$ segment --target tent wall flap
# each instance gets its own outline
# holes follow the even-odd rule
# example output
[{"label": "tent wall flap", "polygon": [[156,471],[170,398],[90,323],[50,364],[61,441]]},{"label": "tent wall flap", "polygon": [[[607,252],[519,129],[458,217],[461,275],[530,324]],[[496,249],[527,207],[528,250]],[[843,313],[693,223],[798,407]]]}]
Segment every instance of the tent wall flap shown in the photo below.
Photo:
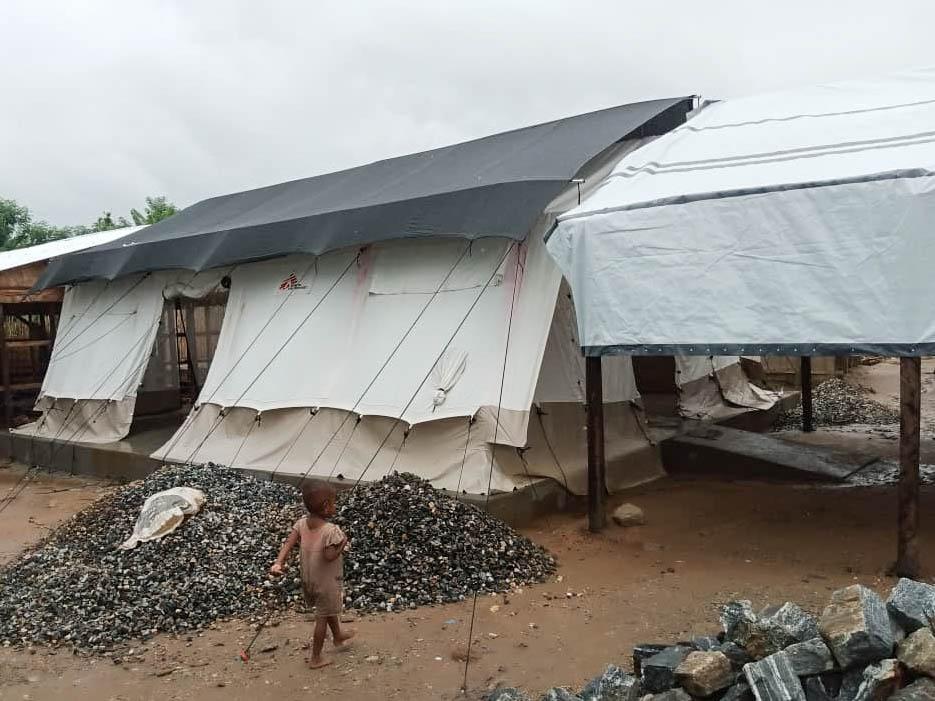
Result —
[{"label": "tent wall flap", "polygon": [[625,139],[662,134],[684,121],[694,99],[681,97],[624,105],[417,154],[395,158],[339,172],[205,200],[120,241],[54,261],[37,286],[44,287],[98,278],[109,279],[147,271],[173,269],[200,270],[297,254],[319,255],[344,247],[365,245],[396,238],[450,236],[472,239],[494,236],[522,240],[543,210],[585,164],[612,145]]},{"label": "tent wall flap", "polygon": [[776,355],[880,354],[896,357],[935,354],[935,320],[921,300],[931,296],[935,248],[931,245],[935,207],[935,140],[929,127],[935,118],[935,70],[924,70],[873,81],[856,81],[726,101],[704,108],[683,125],[623,159],[600,188],[576,208],[562,215],[547,245],[571,285],[577,305],[582,346],[587,354]]}]

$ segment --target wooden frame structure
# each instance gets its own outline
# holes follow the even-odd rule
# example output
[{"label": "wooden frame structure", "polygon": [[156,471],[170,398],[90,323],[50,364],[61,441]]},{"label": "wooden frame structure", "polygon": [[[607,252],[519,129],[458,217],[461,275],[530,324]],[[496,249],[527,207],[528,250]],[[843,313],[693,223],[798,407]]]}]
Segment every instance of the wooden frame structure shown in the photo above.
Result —
[{"label": "wooden frame structure", "polygon": [[18,413],[31,411],[45,376],[61,313],[63,289],[55,288],[29,295],[28,292],[45,268],[45,263],[34,263],[0,272],[0,373],[0,389],[3,395],[3,419],[5,427],[11,427]]}]

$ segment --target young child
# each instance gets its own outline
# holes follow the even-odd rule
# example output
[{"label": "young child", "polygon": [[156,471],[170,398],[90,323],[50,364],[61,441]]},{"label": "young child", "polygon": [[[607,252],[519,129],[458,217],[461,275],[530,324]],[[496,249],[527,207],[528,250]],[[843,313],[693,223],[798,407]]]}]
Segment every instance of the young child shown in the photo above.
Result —
[{"label": "young child", "polygon": [[340,616],[343,610],[343,553],[347,545],[347,539],[340,527],[327,521],[336,514],[336,494],[333,488],[326,485],[309,485],[302,489],[303,501],[308,512],[307,516],[298,520],[283,545],[275,561],[270,568],[271,574],[282,575],[289,552],[298,543],[300,547],[300,566],[303,589],[307,604],[316,612],[316,622],[312,642],[312,652],[308,664],[314,670],[332,663],[321,655],[328,628],[330,628],[335,646],[343,645],[354,636],[354,632],[340,629]]}]

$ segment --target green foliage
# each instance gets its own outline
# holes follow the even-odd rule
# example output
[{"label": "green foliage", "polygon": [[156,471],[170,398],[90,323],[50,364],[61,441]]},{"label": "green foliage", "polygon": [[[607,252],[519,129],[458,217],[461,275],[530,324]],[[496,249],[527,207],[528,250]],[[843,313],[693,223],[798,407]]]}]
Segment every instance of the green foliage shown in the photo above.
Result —
[{"label": "green foliage", "polygon": [[7,250],[35,245],[88,232],[88,228],[83,226],[57,227],[40,220],[34,220],[28,208],[18,204],[13,200],[0,198],[0,248]]},{"label": "green foliage", "polygon": [[0,249],[7,249],[10,241],[14,239],[23,226],[28,224],[30,220],[30,214],[27,208],[20,205],[13,200],[9,199],[0,198]]},{"label": "green foliage", "polygon": [[[14,200],[0,197],[0,250],[8,250],[40,244],[55,240],[88,233],[111,230],[126,227],[131,225],[127,218],[122,216],[114,218],[111,212],[105,210],[90,227],[81,225],[58,227],[41,220],[35,220],[28,208],[19,204]],[[131,216],[135,225],[146,225],[153,224],[176,213],[178,208],[164,196],[145,198],[146,205],[142,214],[136,209],[131,209]]]},{"label": "green foliage", "polygon": [[176,206],[167,200],[165,196],[145,198],[146,205],[143,214],[135,209],[131,209],[131,216],[135,225],[151,225],[173,215],[178,211]]},{"label": "green foliage", "polygon": [[94,232],[106,231],[130,226],[129,221],[124,217],[120,216],[115,220],[110,211],[103,213],[95,222],[91,227],[91,231]]}]

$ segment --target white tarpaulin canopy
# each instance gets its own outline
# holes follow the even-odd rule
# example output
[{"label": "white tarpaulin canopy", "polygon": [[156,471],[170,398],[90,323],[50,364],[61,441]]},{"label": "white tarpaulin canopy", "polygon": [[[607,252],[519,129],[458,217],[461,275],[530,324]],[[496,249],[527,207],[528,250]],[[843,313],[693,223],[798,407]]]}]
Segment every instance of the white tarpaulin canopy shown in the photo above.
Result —
[{"label": "white tarpaulin canopy", "polygon": [[935,291],[935,130],[935,72],[934,68],[875,80],[840,83],[721,102],[702,109],[692,120],[624,158],[601,187],[577,207],[562,215],[547,247],[572,286],[583,345],[587,353],[730,355],[877,353],[891,355],[935,354],[935,317],[921,300]]}]

